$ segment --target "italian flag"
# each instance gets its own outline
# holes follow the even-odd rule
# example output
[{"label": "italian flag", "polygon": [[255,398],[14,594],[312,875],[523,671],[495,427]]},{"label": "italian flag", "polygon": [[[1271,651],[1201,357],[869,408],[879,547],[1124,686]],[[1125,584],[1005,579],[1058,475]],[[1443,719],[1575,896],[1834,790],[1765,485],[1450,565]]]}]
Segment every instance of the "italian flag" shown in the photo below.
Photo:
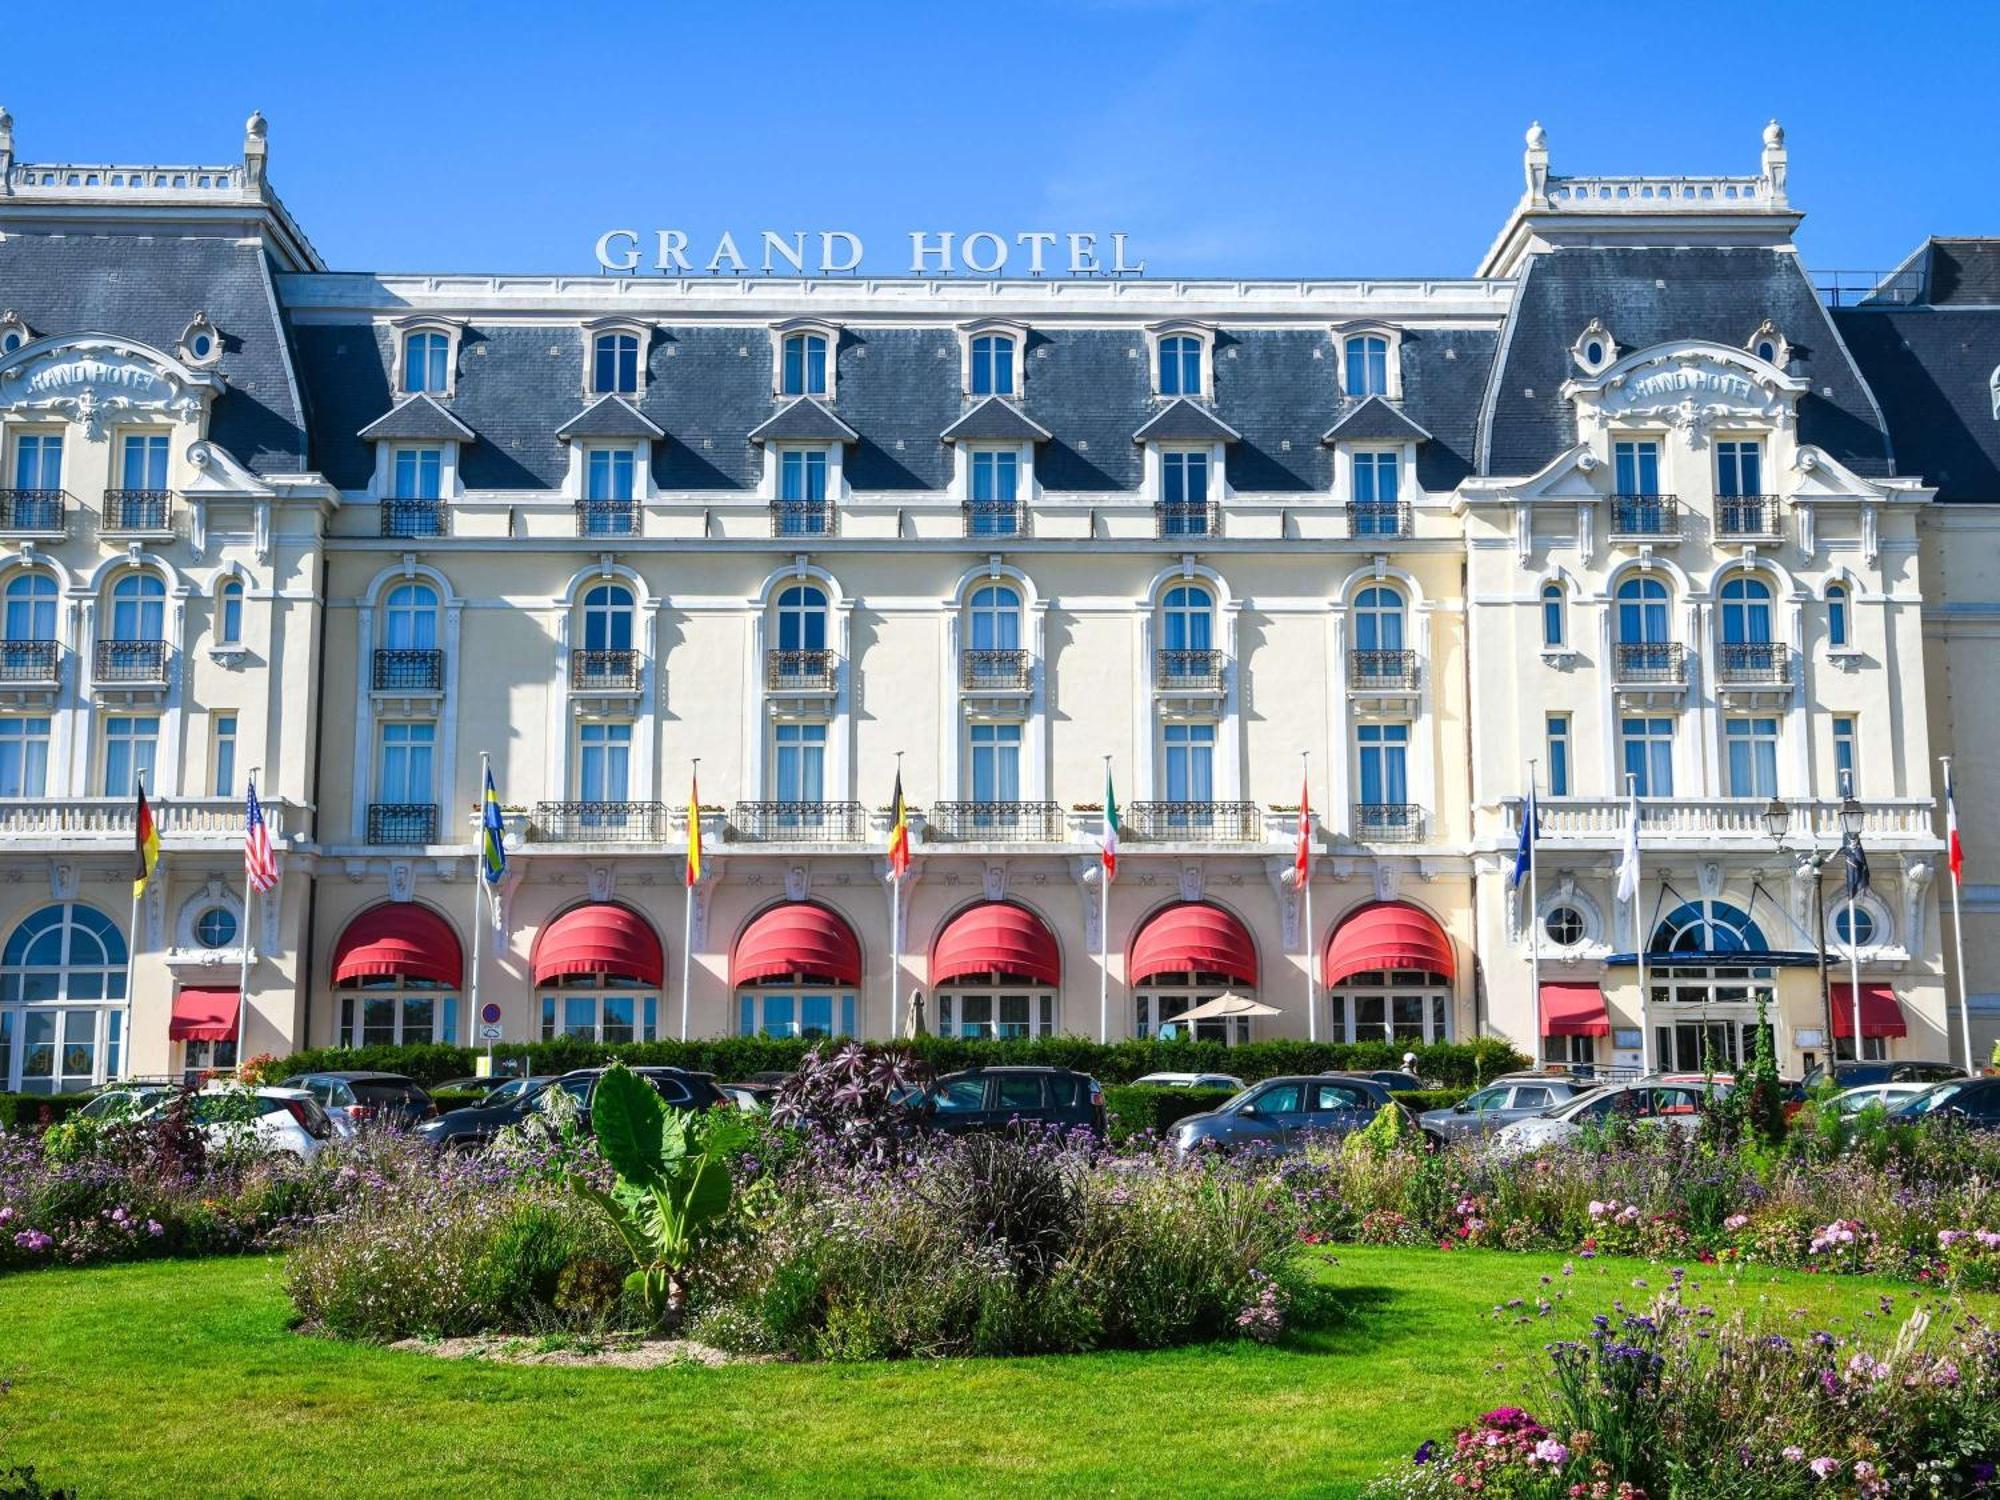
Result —
[{"label": "italian flag", "polygon": [[1115,877],[1118,857],[1119,816],[1111,772],[1107,764],[1104,800],[1104,826],[1102,838],[1102,861],[1107,878]]}]

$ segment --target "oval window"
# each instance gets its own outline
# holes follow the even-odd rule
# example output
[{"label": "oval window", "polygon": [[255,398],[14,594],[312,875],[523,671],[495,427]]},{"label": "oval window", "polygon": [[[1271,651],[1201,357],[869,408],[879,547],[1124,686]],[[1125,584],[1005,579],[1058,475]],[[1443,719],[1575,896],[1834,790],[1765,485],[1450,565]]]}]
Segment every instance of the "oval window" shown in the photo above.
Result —
[{"label": "oval window", "polygon": [[195,922],[194,930],[197,941],[203,948],[214,949],[228,946],[236,938],[238,927],[237,920],[232,912],[222,907],[213,907],[202,912]]},{"label": "oval window", "polygon": [[1601,343],[1593,341],[1586,346],[1585,352],[1586,362],[1593,365],[1601,363],[1603,352]]},{"label": "oval window", "polygon": [[191,348],[195,359],[206,359],[211,352],[212,344],[208,335],[199,335],[193,340]]},{"label": "oval window", "polygon": [[1757,351],[1758,357],[1768,363],[1775,363],[1776,350],[1774,345],[1767,341],[1759,344]]}]

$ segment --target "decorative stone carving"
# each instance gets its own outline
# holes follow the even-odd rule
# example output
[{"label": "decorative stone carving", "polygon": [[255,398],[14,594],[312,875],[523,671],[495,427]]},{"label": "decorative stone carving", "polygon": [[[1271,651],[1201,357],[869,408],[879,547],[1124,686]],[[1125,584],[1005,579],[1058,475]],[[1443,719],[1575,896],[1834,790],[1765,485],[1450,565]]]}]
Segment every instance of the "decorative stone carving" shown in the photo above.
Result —
[{"label": "decorative stone carving", "polygon": [[388,869],[388,885],[389,899],[396,902],[408,902],[413,899],[415,873],[413,864],[406,860],[395,860],[390,862]]},{"label": "decorative stone carving", "polygon": [[602,903],[612,900],[615,883],[615,870],[610,864],[598,864],[590,867],[588,871],[588,891],[591,901]]},{"label": "decorative stone carving", "polygon": [[1923,951],[1927,909],[1927,893],[1936,873],[1935,862],[1924,857],[1908,860],[1905,866],[1903,888],[1902,947],[1914,955]]},{"label": "decorative stone carving", "polygon": [[1190,861],[1181,866],[1178,873],[1178,897],[1185,902],[1197,902],[1202,899],[1204,887],[1204,868],[1199,862]]},{"label": "decorative stone carving", "polygon": [[810,886],[808,866],[800,864],[788,867],[785,873],[785,889],[787,899],[795,902],[807,900]]},{"label": "decorative stone carving", "polygon": [[988,861],[983,868],[983,889],[985,900],[997,902],[1005,899],[1008,882],[1008,864],[1004,861]]},{"label": "decorative stone carving", "polygon": [[93,439],[103,437],[107,422],[142,414],[198,422],[223,383],[217,375],[189,368],[170,357],[136,344],[99,335],[65,340],[54,346],[32,346],[0,364],[0,406],[21,417],[63,417],[82,424]]},{"label": "decorative stone carving", "polygon": [[1082,856],[1071,859],[1071,873],[1079,893],[1086,948],[1093,953],[1099,951],[1101,944],[1101,896],[1104,874],[1101,860],[1094,856]]},{"label": "decorative stone carving", "polygon": [[66,902],[76,899],[80,884],[80,872],[78,866],[67,861],[53,860],[49,867],[51,899],[58,902]]}]

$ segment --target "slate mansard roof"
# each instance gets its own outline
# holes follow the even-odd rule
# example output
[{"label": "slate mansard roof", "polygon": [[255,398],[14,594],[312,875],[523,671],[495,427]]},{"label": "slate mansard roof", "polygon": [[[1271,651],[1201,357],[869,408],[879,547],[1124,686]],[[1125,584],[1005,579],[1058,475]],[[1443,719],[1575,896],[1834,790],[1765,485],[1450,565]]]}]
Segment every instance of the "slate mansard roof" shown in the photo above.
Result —
[{"label": "slate mansard roof", "polygon": [[306,419],[291,370],[270,268],[262,248],[230,238],[125,235],[12,233],[0,236],[0,307],[14,309],[41,338],[97,333],[128,337],[170,354],[197,313],[205,311],[222,334],[223,354],[218,368],[227,385],[213,405],[210,437],[260,475],[301,472],[308,467]]},{"label": "slate mansard roof", "polygon": [[1605,247],[1550,250],[1530,257],[1520,278],[1480,438],[1481,472],[1501,476],[1532,475],[1577,441],[1573,407],[1561,395],[1563,382],[1580,374],[1570,350],[1592,318],[1603,322],[1624,354],[1671,340],[1704,339],[1742,349],[1766,318],[1783,334],[1791,349],[1790,371],[1813,382],[1798,406],[1799,436],[1863,476],[1882,477],[1891,473],[1889,438],[1872,396],[1793,252],[1763,248]]}]

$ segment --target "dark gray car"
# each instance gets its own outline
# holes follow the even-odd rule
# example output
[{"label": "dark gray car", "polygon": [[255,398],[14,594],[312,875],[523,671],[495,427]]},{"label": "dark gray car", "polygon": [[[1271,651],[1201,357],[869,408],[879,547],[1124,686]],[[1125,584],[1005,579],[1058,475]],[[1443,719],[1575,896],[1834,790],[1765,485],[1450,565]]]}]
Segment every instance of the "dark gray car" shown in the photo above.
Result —
[{"label": "dark gray car", "polygon": [[1205,1146],[1281,1155],[1300,1149],[1315,1135],[1340,1136],[1365,1127],[1382,1108],[1398,1108],[1382,1084],[1366,1077],[1315,1075],[1272,1078],[1250,1087],[1215,1110],[1183,1118],[1170,1133],[1176,1154],[1184,1156]]},{"label": "dark gray car", "polygon": [[1479,1090],[1451,1107],[1425,1111],[1418,1121],[1427,1132],[1446,1140],[1484,1137],[1517,1120],[1535,1115],[1587,1092],[1594,1085],[1563,1078],[1536,1078],[1502,1079]]}]

